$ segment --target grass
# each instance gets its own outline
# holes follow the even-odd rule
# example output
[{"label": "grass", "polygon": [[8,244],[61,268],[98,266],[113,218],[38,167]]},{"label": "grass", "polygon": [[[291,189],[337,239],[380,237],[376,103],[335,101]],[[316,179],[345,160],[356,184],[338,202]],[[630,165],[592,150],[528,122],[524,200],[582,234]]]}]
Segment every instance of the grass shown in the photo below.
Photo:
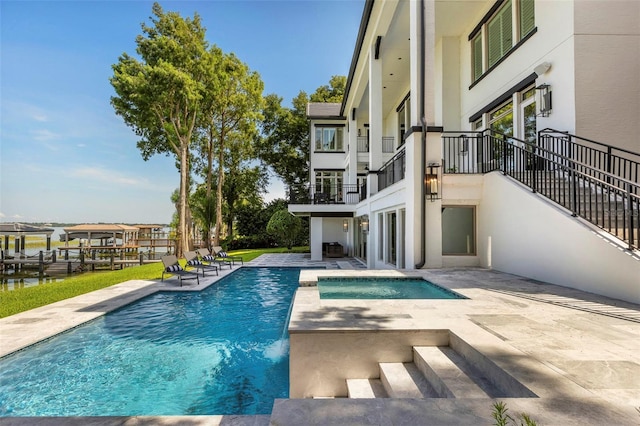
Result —
[{"label": "grass", "polygon": [[[0,292],[0,318],[12,315],[100,289],[131,280],[160,280],[162,273],[162,263],[156,263],[126,268],[122,270],[90,273],[69,277],[60,282],[48,283],[36,286]],[[290,251],[285,248],[238,250],[229,252],[230,255],[239,256],[246,262],[252,260],[265,253],[285,253],[290,252],[301,253],[308,252],[309,247],[296,247]]]}]

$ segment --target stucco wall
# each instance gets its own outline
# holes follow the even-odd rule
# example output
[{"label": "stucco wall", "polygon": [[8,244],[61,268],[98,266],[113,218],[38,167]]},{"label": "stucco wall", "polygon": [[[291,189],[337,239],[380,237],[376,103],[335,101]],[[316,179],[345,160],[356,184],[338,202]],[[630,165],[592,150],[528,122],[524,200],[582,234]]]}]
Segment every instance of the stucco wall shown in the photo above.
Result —
[{"label": "stucco wall", "polygon": [[640,304],[640,254],[627,251],[619,244],[615,244],[603,233],[594,228],[582,223],[567,212],[554,206],[542,197],[533,193],[498,173],[486,174],[482,201],[478,210],[478,247],[483,266],[491,266],[498,270],[528,277],[547,282],[603,295]]},{"label": "stucco wall", "polygon": [[576,109],[576,134],[640,153],[640,142],[637,137],[640,132],[640,52],[640,2],[636,0],[593,0],[589,1],[577,0],[575,4],[575,65]]}]

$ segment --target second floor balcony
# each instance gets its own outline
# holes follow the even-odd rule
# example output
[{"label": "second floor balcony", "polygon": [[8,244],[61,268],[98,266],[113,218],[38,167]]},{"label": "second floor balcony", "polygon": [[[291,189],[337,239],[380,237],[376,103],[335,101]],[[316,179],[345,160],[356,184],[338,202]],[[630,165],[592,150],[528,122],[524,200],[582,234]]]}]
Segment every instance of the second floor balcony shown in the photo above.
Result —
[{"label": "second floor balcony", "polygon": [[366,185],[348,184],[304,184],[302,185],[293,186],[288,189],[288,198],[290,204],[356,204],[367,197]]}]

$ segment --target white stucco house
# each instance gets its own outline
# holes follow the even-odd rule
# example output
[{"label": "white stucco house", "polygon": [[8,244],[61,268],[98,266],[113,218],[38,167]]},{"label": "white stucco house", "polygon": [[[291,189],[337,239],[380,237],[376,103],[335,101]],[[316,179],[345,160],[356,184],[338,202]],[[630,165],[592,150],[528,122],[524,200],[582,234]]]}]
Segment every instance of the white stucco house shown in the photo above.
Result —
[{"label": "white stucco house", "polygon": [[486,267],[638,303],[640,299],[639,209],[640,199],[640,4],[637,0],[399,0],[366,0],[342,104],[308,104],[311,148],[309,186],[289,189],[291,213],[310,217],[311,259],[343,254],[362,258],[369,268],[417,269],[451,267]]}]

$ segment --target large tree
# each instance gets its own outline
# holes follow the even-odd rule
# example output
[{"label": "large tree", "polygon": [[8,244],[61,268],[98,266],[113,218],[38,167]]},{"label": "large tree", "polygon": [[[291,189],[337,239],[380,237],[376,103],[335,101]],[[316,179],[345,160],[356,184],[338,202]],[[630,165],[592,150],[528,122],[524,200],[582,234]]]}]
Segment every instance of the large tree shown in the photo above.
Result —
[{"label": "large tree", "polygon": [[138,60],[124,52],[112,67],[114,73],[110,81],[116,93],[111,99],[115,112],[122,117],[127,125],[133,128],[139,139],[137,145],[146,161],[154,154],[175,155],[180,172],[180,182],[178,208],[177,252],[180,256],[190,245],[187,223],[188,214],[189,158],[200,111],[203,93],[206,64],[202,59],[209,47],[205,39],[205,31],[197,14],[191,19],[185,19],[175,12],[164,12],[158,3],[153,3],[151,25],[142,24],[142,33],[136,37]]},{"label": "large tree", "polygon": [[[216,221],[214,239],[214,245],[219,245],[223,221],[223,189],[225,182],[225,155],[232,145],[237,152],[249,152],[243,145],[250,145],[257,135],[257,124],[261,119],[261,113],[263,102],[262,93],[264,85],[259,75],[252,71],[233,54],[222,54],[217,69],[214,80],[206,94],[207,107],[205,128],[203,134],[207,137],[206,146],[215,157],[217,163],[216,214]],[[207,167],[209,173],[213,173],[211,162]]]}]

